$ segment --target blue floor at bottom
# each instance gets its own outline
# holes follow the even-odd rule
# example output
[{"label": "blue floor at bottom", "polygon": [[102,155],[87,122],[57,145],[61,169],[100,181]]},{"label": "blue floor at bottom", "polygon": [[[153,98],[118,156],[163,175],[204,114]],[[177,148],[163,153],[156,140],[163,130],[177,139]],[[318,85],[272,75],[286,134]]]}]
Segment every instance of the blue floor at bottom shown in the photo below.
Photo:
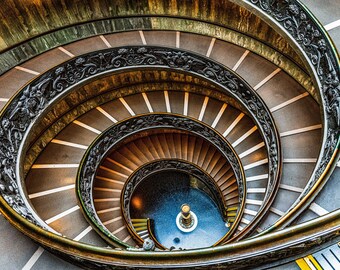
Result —
[{"label": "blue floor at bottom", "polygon": [[[219,210],[217,206],[211,198],[204,192],[198,189],[190,187],[189,175],[176,172],[168,172],[164,173],[160,173],[144,180],[142,185],[138,187],[133,196],[141,203],[138,208],[131,207],[131,218],[149,218],[154,220],[154,232],[155,236],[160,243],[168,248],[172,247],[186,249],[202,248],[211,246],[224,236],[228,230],[226,227]],[[176,225],[176,217],[180,211],[180,208],[183,203],[189,204],[192,211],[196,214],[198,221],[198,225],[194,231],[186,233],[179,230]]]}]

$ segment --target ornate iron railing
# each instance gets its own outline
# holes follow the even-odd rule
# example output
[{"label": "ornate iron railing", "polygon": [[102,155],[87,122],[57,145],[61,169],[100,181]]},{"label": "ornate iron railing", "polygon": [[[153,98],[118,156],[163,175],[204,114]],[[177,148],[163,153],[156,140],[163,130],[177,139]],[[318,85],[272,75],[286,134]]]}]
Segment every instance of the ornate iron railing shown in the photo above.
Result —
[{"label": "ornate iron railing", "polygon": [[[82,160],[78,171],[76,187],[78,198],[82,207],[83,211],[90,223],[94,225],[105,239],[113,245],[117,242],[122,246],[126,245],[110,232],[102,223],[96,212],[93,199],[93,192],[92,188],[96,172],[101,163],[115,145],[122,142],[128,138],[141,132],[153,130],[161,130],[170,129],[186,131],[207,141],[219,150],[219,151],[226,159],[230,165],[234,173],[238,185],[239,201],[241,209],[245,202],[246,183],[241,161],[231,146],[223,137],[208,126],[195,120],[182,116],[163,113],[165,114],[150,114],[133,117],[116,124],[109,128],[95,139],[86,152]],[[125,211],[128,207],[133,190],[138,183],[139,178],[133,177],[133,181],[129,181],[122,192],[122,206],[123,216],[128,219],[129,214]],[[200,173],[196,171],[195,175]],[[239,215],[243,214],[240,211]]]},{"label": "ornate iron railing", "polygon": [[[2,168],[1,181],[1,196],[2,212],[24,232],[56,253],[66,252],[68,258],[88,266],[101,267],[105,261],[107,265],[116,265],[121,268],[130,265],[156,266],[166,262],[168,266],[204,266],[217,263],[221,266],[235,265],[235,261],[238,267],[253,267],[280,257],[286,257],[303,251],[333,238],[340,228],[339,218],[340,214],[339,210],[304,224],[297,225],[268,235],[234,244],[211,249],[200,250],[193,252],[186,252],[184,261],[182,252],[178,252],[159,254],[139,253],[115,251],[98,248],[94,249],[82,244],[57,236],[39,228],[26,220],[35,221],[18,191],[17,182],[17,176],[14,169],[19,148],[16,144],[23,136],[28,127],[29,123],[22,122],[17,126],[11,122],[15,116],[10,113],[16,108],[12,103],[4,111],[1,123],[1,139],[4,143],[1,147]],[[322,150],[317,165],[310,182],[299,201],[278,224],[283,226],[289,223],[311,200],[326,181],[339,157],[339,73],[339,62],[337,54],[324,30],[307,10],[296,0],[279,1],[271,0],[247,0],[239,3],[245,5],[262,17],[290,40],[293,45],[308,59],[322,101],[324,116],[324,137]],[[20,112],[30,120],[34,119],[42,109],[46,107],[45,91],[37,91],[33,89],[31,97],[28,90],[25,95],[19,94],[13,101],[27,104],[27,110],[18,108]],[[47,84],[49,80],[45,75],[44,79]],[[64,246],[73,247],[66,251]],[[45,88],[43,80],[39,83]],[[89,259],[95,257],[99,259]]]},{"label": "ornate iron railing", "polygon": [[[269,206],[268,202],[272,200],[280,176],[281,152],[277,132],[271,115],[265,104],[246,82],[232,71],[209,59],[183,51],[158,47],[136,47],[114,48],[87,54],[71,60],[41,75],[24,87],[11,101],[4,110],[1,117],[2,127],[7,130],[0,133],[0,139],[3,143],[3,149],[0,153],[5,165],[0,174],[4,182],[4,186],[9,188],[1,190],[1,194],[8,204],[26,219],[45,227],[44,222],[35,214],[22,192],[21,179],[22,170],[21,165],[24,149],[27,143],[25,139],[31,128],[50,104],[61,98],[74,87],[107,73],[130,68],[134,69],[151,67],[177,69],[208,80],[226,91],[237,99],[247,109],[262,133],[268,151],[269,177],[263,206],[256,217],[262,217],[265,213],[264,209]],[[252,223],[252,228],[257,224]]]},{"label": "ornate iron railing", "polygon": [[288,225],[309,205],[316,196],[322,187],[327,181],[339,158],[340,136],[340,67],[338,54],[327,33],[305,6],[296,0],[277,1],[271,0],[248,0],[239,3],[249,8],[258,14],[267,22],[277,29],[292,42],[293,45],[309,63],[310,73],[314,75],[314,79],[315,83],[318,87],[321,103],[321,108],[323,116],[323,136],[322,147],[313,173],[304,190],[296,201],[278,221],[274,225],[263,232],[263,234]]},{"label": "ornate iron railing", "polygon": [[[134,171],[134,173],[129,176],[125,183],[121,193],[121,202],[122,212],[126,222],[132,226],[131,220],[130,209],[130,205],[131,199],[135,190],[140,183],[145,179],[150,176],[156,173],[164,171],[180,171],[193,176],[203,183],[203,184],[209,191],[209,195],[214,201],[217,205],[224,220],[227,221],[226,211],[227,207],[225,200],[221,191],[217,184],[211,176],[196,165],[192,163],[185,160],[177,159],[159,159],[161,160],[156,160],[143,165],[139,168]],[[243,191],[246,188],[242,185]]]},{"label": "ornate iron railing", "polygon": [[[121,192],[121,205],[123,217],[128,227],[135,236],[136,234],[131,221],[130,204],[133,194],[139,184],[145,179],[154,174],[165,171],[179,171],[194,177],[199,181],[203,183],[204,190],[214,201],[218,207],[221,215],[225,222],[227,221],[227,205],[220,189],[217,184],[211,176],[196,165],[185,160],[177,159],[159,159],[161,160],[156,160],[143,165],[134,171],[126,181]],[[234,221],[236,225],[231,228],[228,232],[229,235],[235,229],[240,218]],[[241,213],[239,206],[237,216]],[[155,243],[157,247],[159,243]]]}]

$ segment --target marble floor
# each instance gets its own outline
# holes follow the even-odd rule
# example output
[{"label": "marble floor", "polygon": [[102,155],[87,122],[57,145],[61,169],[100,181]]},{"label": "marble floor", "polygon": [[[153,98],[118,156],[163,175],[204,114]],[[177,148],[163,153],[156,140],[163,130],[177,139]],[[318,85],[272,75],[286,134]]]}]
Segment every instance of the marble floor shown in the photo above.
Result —
[{"label": "marble floor", "polygon": [[[177,249],[192,249],[212,246],[216,242],[228,231],[223,220],[218,207],[209,195],[201,190],[190,186],[190,178],[188,174],[169,171],[155,174],[144,180],[137,188],[133,195],[130,212],[132,218],[151,218],[154,222],[154,234],[158,241],[167,248],[173,247]],[[192,211],[196,214],[198,221],[196,229],[191,232],[183,232],[178,229],[176,225],[176,217],[180,211],[180,208],[183,203],[189,204]],[[136,201],[140,202],[135,205]]]}]

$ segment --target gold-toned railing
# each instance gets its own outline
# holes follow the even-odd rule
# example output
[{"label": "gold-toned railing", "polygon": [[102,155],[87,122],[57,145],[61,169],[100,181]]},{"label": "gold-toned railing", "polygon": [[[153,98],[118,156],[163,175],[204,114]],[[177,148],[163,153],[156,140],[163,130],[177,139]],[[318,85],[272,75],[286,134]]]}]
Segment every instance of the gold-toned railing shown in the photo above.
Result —
[{"label": "gold-toned railing", "polygon": [[[20,210],[23,205],[10,203],[13,208],[9,206],[6,193],[0,199],[2,213],[19,229],[27,234],[33,239],[56,252],[61,252],[70,258],[78,257],[83,259],[87,258],[89,265],[96,266],[98,262],[122,266],[133,265],[155,266],[165,263],[172,266],[205,265],[216,263],[225,265],[232,264],[231,259],[244,267],[275,259],[279,256],[288,256],[302,252],[307,248],[315,246],[325,241],[329,241],[338,233],[340,225],[340,211],[338,210],[312,221],[253,239],[234,244],[216,248],[193,251],[165,253],[143,253],[125,252],[92,247],[57,236],[40,228],[29,221],[32,217],[28,216],[23,211],[23,217],[17,214],[13,209]],[[305,64],[314,76],[317,87],[316,94],[320,97],[324,119],[324,136],[322,150],[312,177],[300,200],[276,225],[265,232],[267,233],[287,225],[310,203],[327,180],[339,157],[339,90],[339,61],[336,51],[326,33],[309,12],[297,1],[278,1],[273,5],[266,1],[256,0],[250,0],[236,3],[244,5],[264,19],[289,40],[291,45],[301,53]],[[307,45],[298,40],[303,34],[309,38]],[[297,20],[305,27],[299,32],[294,24]],[[14,177],[11,173],[6,177]],[[307,29],[313,29],[309,34]]]}]

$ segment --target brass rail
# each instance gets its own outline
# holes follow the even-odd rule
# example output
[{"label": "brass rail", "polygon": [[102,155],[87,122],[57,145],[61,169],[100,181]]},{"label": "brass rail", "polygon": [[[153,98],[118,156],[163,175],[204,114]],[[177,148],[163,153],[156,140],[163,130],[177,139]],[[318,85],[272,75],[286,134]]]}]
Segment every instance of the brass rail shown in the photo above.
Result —
[{"label": "brass rail", "polygon": [[[166,262],[170,267],[187,266],[205,266],[216,263],[226,266],[231,265],[235,262],[239,263],[239,267],[244,267],[258,265],[263,261],[270,261],[276,259],[272,256],[289,256],[294,253],[303,252],[307,248],[313,247],[325,241],[331,240],[339,232],[340,224],[340,209],[317,219],[256,238],[230,245],[208,249],[193,251],[164,253],[140,253],[126,252],[96,248],[57,236],[40,228],[27,220],[32,220],[33,216],[15,212],[12,208],[19,209],[25,206],[16,195],[8,194],[3,194],[0,198],[2,212],[15,226],[35,240],[42,244],[65,254],[71,259],[75,256],[82,258],[91,265],[98,267],[97,262],[110,265],[127,266],[156,266]],[[326,182],[339,157],[339,116],[337,112],[340,93],[336,90],[339,85],[339,61],[336,51],[326,33],[304,6],[297,1],[277,1],[277,5],[264,5],[265,1],[249,0],[237,3],[244,5],[257,14],[262,17],[276,29],[290,40],[292,45],[301,53],[318,86],[317,93],[321,96],[324,119],[324,132],[323,147],[314,172],[308,186],[303,193],[301,198],[302,204],[298,203],[276,224],[275,228],[270,228],[267,232],[283,227],[290,223],[300,212],[304,210],[317,194],[320,189]],[[309,39],[309,33],[297,33],[295,26],[288,23],[296,20],[301,21],[305,25],[310,25],[316,35],[309,43],[312,47],[308,48],[298,40],[300,34],[306,34]],[[280,15],[282,10],[286,16],[284,21],[280,21]],[[8,196],[18,200],[15,204],[9,202]],[[319,69],[321,65],[327,72],[321,73]],[[311,48],[316,49],[314,53],[310,53]],[[3,116],[9,105],[3,111]]]},{"label": "brass rail", "polygon": [[[246,192],[246,184],[245,177],[241,162],[235,151],[226,139],[207,125],[190,118],[168,113],[153,113],[132,117],[117,123],[99,135],[88,148],[81,161],[77,175],[76,186],[76,193],[81,206],[82,211],[87,219],[96,229],[110,244],[115,245],[115,240],[121,243],[103,224],[97,214],[94,206],[93,199],[91,196],[93,183],[97,169],[102,161],[116,144],[122,143],[131,136],[135,135],[141,132],[163,129],[182,130],[208,141],[224,156],[231,166],[237,181],[239,194],[240,206],[238,215],[229,233],[233,232],[241,218],[245,204]],[[139,180],[133,179],[134,173],[131,177],[132,181],[126,181],[121,196],[123,215],[127,224],[130,224],[129,228],[132,230],[129,220],[129,215],[123,211],[127,210],[131,194],[127,194],[124,190],[133,191],[135,182]],[[222,240],[229,236],[228,232]],[[140,169],[134,172],[138,175]]]}]

